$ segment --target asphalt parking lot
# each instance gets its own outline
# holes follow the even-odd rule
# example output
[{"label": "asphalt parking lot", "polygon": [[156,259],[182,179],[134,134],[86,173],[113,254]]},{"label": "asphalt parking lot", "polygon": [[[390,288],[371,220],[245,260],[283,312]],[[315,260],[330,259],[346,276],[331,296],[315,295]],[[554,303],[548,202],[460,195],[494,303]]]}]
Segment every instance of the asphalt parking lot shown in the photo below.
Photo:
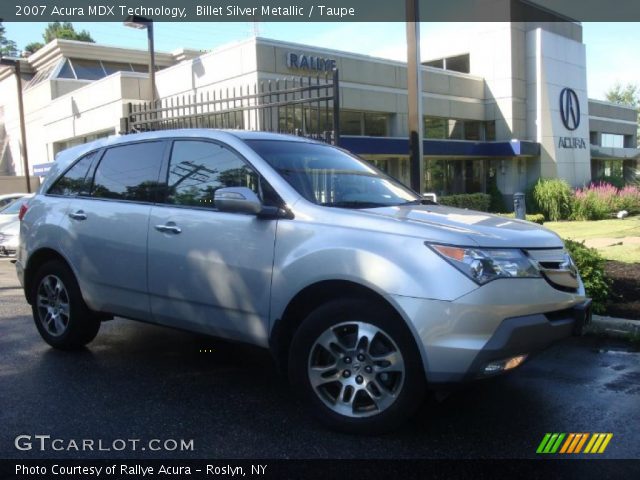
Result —
[{"label": "asphalt parking lot", "polygon": [[[597,458],[640,458],[640,354],[622,342],[593,337],[573,338],[548,350],[509,376],[474,385],[455,393],[442,402],[427,401],[414,420],[395,433],[374,437],[357,437],[329,432],[309,417],[284,380],[279,377],[266,351],[172,330],[119,319],[104,324],[96,340],[83,351],[69,353],[52,350],[38,336],[11,263],[0,258],[0,425],[0,458],[330,458],[536,458],[536,449],[546,432],[613,432],[613,437],[605,452]],[[104,439],[107,444],[115,439],[193,439],[194,451],[144,451],[98,452],[17,450],[13,443],[18,435],[46,435],[62,439]]]}]

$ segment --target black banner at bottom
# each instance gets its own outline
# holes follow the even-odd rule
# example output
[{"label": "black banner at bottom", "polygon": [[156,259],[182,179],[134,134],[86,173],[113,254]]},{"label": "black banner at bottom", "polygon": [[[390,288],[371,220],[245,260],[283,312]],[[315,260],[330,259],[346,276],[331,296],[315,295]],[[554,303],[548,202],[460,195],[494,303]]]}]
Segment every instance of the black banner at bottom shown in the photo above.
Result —
[{"label": "black banner at bottom", "polygon": [[218,477],[258,479],[294,479],[311,478],[334,479],[414,479],[450,479],[514,478],[538,478],[548,480],[559,478],[599,479],[640,478],[640,460],[625,460],[583,459],[559,460],[536,459],[528,460],[407,460],[268,460],[107,460],[103,459],[91,460],[6,460],[0,460],[0,479],[78,480],[101,479],[110,480],[129,479],[210,479]]}]

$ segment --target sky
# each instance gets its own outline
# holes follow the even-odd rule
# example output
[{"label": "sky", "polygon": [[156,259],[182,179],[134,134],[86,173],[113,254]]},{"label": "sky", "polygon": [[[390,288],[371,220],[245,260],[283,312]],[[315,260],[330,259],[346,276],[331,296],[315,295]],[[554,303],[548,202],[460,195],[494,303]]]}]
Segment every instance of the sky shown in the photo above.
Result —
[{"label": "sky", "polygon": [[[182,47],[199,50],[209,50],[223,44],[248,38],[256,33],[261,37],[347,51],[397,60],[406,60],[405,24],[400,22],[390,23],[331,23],[327,22],[287,23],[266,22],[180,23],[159,22],[154,24],[156,51],[171,51]],[[604,99],[606,91],[617,82],[640,84],[640,63],[636,60],[640,47],[640,23],[583,23],[583,41],[586,45],[588,93],[590,98]],[[73,24],[77,31],[87,29],[97,43],[134,48],[146,49],[146,34],[118,23],[89,23],[77,22]],[[474,28],[474,24],[422,23],[421,28],[421,49],[423,59],[429,58],[430,42],[452,39],[451,31],[460,28]],[[7,38],[16,41],[20,49],[32,41],[42,41],[42,35],[47,23],[7,23],[5,25]]]}]

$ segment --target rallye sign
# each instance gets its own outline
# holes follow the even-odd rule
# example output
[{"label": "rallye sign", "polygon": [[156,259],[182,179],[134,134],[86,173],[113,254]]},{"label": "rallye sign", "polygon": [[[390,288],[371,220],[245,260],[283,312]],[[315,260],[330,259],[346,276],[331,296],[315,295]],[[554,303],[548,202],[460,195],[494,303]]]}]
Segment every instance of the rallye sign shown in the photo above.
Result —
[{"label": "rallye sign", "polygon": [[286,55],[286,63],[288,68],[322,72],[328,72],[334,70],[336,67],[337,63],[335,59],[324,58],[316,56],[293,52],[288,52]]}]

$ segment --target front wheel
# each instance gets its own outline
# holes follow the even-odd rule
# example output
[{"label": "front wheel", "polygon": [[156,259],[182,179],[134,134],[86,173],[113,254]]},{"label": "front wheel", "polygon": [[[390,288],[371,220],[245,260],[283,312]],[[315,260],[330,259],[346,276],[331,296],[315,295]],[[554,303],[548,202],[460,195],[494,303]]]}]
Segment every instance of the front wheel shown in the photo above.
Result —
[{"label": "front wheel", "polygon": [[424,395],[425,382],[421,360],[412,336],[402,319],[389,308],[382,308],[365,300],[351,299],[332,301],[317,308],[303,322],[293,338],[289,361],[289,371],[293,386],[299,388],[319,419],[332,428],[353,433],[378,433],[399,427],[418,407]]},{"label": "front wheel", "polygon": [[42,265],[35,274],[31,298],[33,315],[36,326],[43,339],[53,347],[66,350],[80,348],[94,339],[100,327],[100,320],[95,313],[90,310],[85,303],[74,275],[67,265],[58,260],[52,260]]}]

